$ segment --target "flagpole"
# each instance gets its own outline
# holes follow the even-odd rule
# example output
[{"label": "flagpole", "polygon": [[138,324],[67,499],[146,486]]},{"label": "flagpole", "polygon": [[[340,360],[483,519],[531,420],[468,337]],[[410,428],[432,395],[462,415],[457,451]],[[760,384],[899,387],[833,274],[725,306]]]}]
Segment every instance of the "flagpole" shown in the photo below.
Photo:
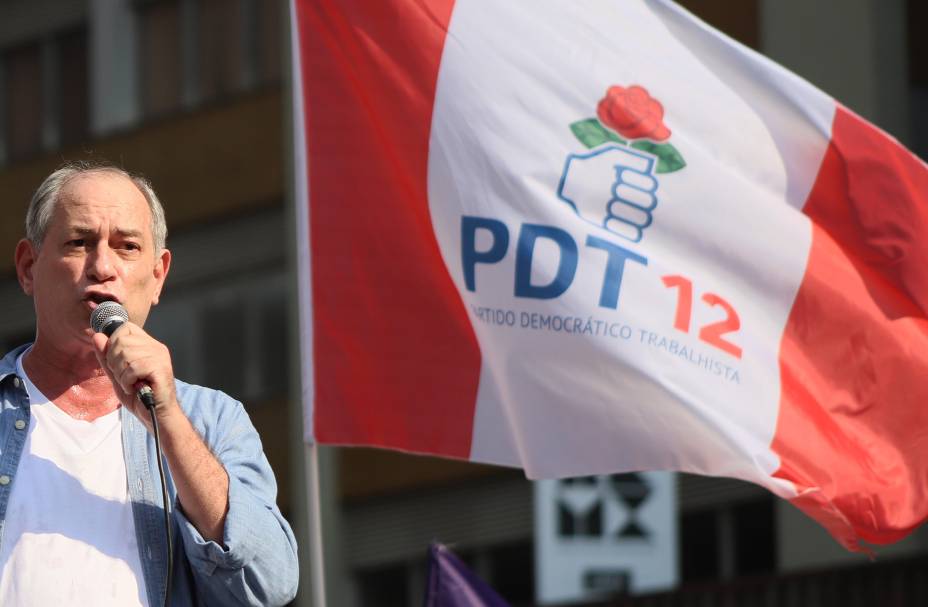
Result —
[{"label": "flagpole", "polygon": [[311,579],[314,607],[326,607],[325,576],[323,561],[323,545],[322,536],[319,469],[319,450],[316,442],[305,443],[306,479],[309,527]]},{"label": "flagpole", "polygon": [[[291,319],[298,328],[299,346],[290,348],[291,358],[297,362],[289,367],[295,371],[291,394],[291,407],[297,409],[290,419],[301,420],[302,461],[297,463],[304,470],[305,495],[311,594],[312,607],[327,607],[325,587],[324,552],[323,547],[319,448],[307,426],[306,412],[311,410],[313,394],[312,381],[311,314],[307,312],[311,304],[311,295],[309,291],[308,200],[306,165],[304,106],[302,96],[302,77],[299,60],[300,52],[296,13],[296,0],[284,0],[289,36],[284,47],[284,65],[290,69],[284,69],[284,138],[287,143],[288,175],[287,191],[290,215],[297,229],[291,231],[290,261],[291,293]],[[294,448],[293,454],[301,453]]]}]

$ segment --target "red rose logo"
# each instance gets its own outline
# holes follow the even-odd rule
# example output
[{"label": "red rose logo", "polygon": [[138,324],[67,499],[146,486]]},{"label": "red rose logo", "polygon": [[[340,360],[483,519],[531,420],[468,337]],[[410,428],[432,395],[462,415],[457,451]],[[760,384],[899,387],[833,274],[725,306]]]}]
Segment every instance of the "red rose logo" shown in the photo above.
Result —
[{"label": "red rose logo", "polygon": [[658,101],[652,98],[646,89],[637,85],[626,88],[617,85],[609,87],[605,96],[597,105],[597,114],[601,122],[627,139],[638,139],[645,138],[660,142],[669,138],[672,132],[663,124],[664,108]]},{"label": "red rose logo", "polygon": [[608,150],[605,146],[623,146],[644,152],[657,158],[657,164],[654,170],[656,174],[673,173],[686,167],[686,163],[680,152],[668,140],[671,136],[671,132],[664,123],[664,108],[643,86],[635,85],[626,87],[614,85],[608,88],[605,95],[596,106],[597,117],[591,117],[573,122],[568,126],[576,138],[589,150],[599,149],[602,153]]}]

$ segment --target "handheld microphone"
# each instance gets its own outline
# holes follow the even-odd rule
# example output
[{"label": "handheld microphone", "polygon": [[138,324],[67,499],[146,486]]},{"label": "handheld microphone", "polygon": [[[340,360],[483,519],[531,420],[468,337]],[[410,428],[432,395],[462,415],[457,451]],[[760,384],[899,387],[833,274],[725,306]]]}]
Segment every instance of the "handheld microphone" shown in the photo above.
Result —
[{"label": "handheld microphone", "polygon": [[[94,332],[102,333],[109,338],[120,326],[129,320],[128,313],[122,305],[114,301],[104,301],[93,310],[90,316],[90,326]],[[148,385],[142,384],[138,388],[137,395],[139,399],[147,408],[151,409],[155,407],[154,394]]]},{"label": "handheld microphone", "polygon": [[[166,607],[170,604],[173,573],[173,544],[171,503],[167,488],[158,421],[156,416],[154,396],[150,386],[140,382],[136,384],[137,396],[149,411],[155,443],[156,457],[160,477],[164,510],[166,546],[165,603]],[[129,320],[128,314],[124,307],[115,301],[104,301],[93,310],[90,316],[90,326],[94,332],[102,333],[109,338],[123,324]]]}]

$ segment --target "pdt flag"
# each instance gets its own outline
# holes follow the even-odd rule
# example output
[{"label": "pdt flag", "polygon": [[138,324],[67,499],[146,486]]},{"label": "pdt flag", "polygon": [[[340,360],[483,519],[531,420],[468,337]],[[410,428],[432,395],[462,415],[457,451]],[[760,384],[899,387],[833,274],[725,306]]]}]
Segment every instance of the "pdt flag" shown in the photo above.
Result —
[{"label": "pdt flag", "polygon": [[476,0],[295,1],[295,89],[306,436],[324,443],[373,446],[522,467],[531,479],[661,469],[740,478],[760,484],[809,513],[846,546],[897,541],[928,516],[928,167],[899,144],[800,78],[715,31],[667,0],[487,2]]}]

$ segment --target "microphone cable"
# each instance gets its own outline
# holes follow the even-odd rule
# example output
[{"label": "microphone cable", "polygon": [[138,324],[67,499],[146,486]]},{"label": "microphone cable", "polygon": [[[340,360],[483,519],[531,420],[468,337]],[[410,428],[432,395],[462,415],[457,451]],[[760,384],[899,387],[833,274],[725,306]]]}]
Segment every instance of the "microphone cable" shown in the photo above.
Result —
[{"label": "microphone cable", "polygon": [[155,403],[150,388],[146,392],[144,387],[140,392],[139,397],[149,412],[152,423],[156,454],[164,507],[165,534],[167,545],[167,566],[165,588],[165,598],[164,603],[165,607],[169,607],[172,586],[173,568],[173,544],[172,521],[172,511],[167,488],[166,476],[164,471],[163,458],[158,421],[155,414]]},{"label": "microphone cable", "polygon": [[[149,386],[143,385],[137,392],[137,396],[149,412],[152,424],[156,455],[162,493],[167,550],[164,606],[169,607],[173,580],[173,551],[172,512],[163,461],[163,456],[158,422],[155,413],[156,405],[153,392]],[[96,332],[102,333],[109,338],[115,330],[129,319],[128,314],[124,307],[115,301],[103,301],[91,313],[90,322],[91,328]]]}]

